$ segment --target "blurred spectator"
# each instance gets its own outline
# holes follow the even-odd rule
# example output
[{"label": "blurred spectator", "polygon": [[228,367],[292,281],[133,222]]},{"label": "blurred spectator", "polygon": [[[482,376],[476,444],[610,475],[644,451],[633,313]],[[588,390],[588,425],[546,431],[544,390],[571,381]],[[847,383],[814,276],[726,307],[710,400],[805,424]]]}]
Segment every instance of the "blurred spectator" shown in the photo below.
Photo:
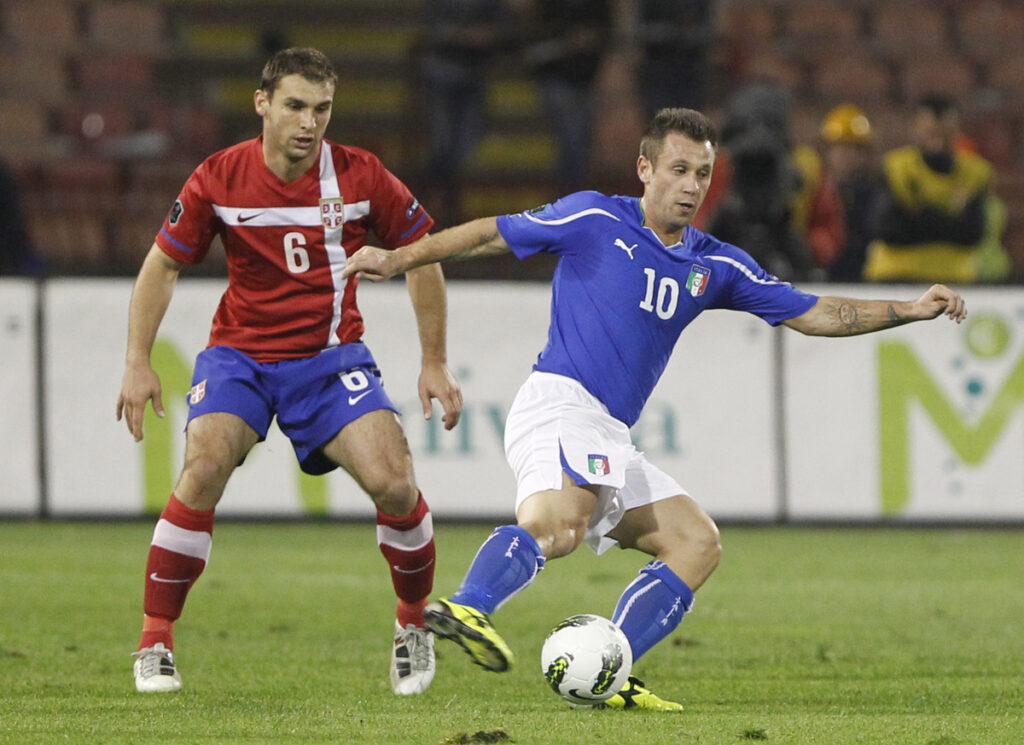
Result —
[{"label": "blurred spectator", "polygon": [[491,65],[500,52],[506,51],[514,33],[513,12],[507,0],[424,0],[423,5],[423,26],[426,34],[421,47],[420,69],[427,124],[428,161],[425,175],[430,183],[440,188],[441,194],[429,196],[436,205],[435,216],[449,212],[442,221],[446,223],[458,221],[457,195],[458,182],[466,162],[480,139],[485,127],[487,86]]},{"label": "blurred spectator", "polygon": [[871,281],[930,281],[952,283],[971,283],[978,279],[978,248],[985,235],[988,206],[993,178],[993,167],[985,160],[972,152],[958,152],[955,147],[959,134],[959,112],[954,102],[942,96],[928,95],[921,99],[914,113],[912,128],[915,144],[889,151],[883,158],[885,187],[876,220],[875,239],[870,246],[864,276]]},{"label": "blurred spectator", "polygon": [[726,167],[716,172],[720,197],[706,228],[724,241],[743,246],[768,271],[787,280],[824,279],[825,269],[838,257],[845,234],[839,193],[823,171],[819,157],[810,147],[792,144],[790,133],[790,98],[785,90],[770,82],[754,82],[740,89],[729,101],[722,130],[723,151],[718,162]]},{"label": "blurred spectator", "polygon": [[595,90],[594,85],[599,66],[610,41],[612,20],[610,0],[531,0],[529,4],[529,19],[524,59],[528,69],[540,85],[546,112],[555,129],[559,144],[558,192],[573,192],[581,189],[587,179],[593,124]]},{"label": "blurred spectator", "polygon": [[643,52],[640,67],[641,90],[647,118],[651,117],[661,109],[668,107],[682,107],[703,110],[706,106],[708,71],[708,47],[715,36],[713,25],[715,0],[639,0],[638,37]]},{"label": "blurred spectator", "polygon": [[41,257],[36,254],[31,242],[23,209],[19,184],[7,164],[0,160],[0,276],[18,275],[25,276],[42,276],[45,272],[45,264]]},{"label": "blurred spectator", "polygon": [[[1007,279],[1012,269],[1012,261],[1002,242],[1008,223],[1008,209],[1006,204],[994,191],[989,193],[985,201],[985,221],[983,235],[976,252],[977,281],[993,283],[1002,281]],[[959,152],[978,154],[974,140],[962,132],[957,138],[954,148]]]},{"label": "blurred spectator", "polygon": [[825,171],[837,187],[843,204],[846,239],[835,261],[828,269],[829,280],[841,282],[858,282],[862,280],[867,247],[872,237],[872,217],[883,186],[879,172],[870,121],[862,110],[855,105],[847,103],[833,108],[823,120],[820,135],[821,151]]}]

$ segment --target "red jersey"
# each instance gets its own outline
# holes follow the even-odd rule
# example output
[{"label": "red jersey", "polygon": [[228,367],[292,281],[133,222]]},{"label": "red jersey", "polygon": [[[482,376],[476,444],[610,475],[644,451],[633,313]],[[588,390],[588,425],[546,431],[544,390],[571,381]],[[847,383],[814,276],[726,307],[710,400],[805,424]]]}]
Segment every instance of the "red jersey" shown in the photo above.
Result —
[{"label": "red jersey", "polygon": [[325,349],[361,339],[364,327],[356,302],[357,278],[340,278],[349,256],[363,246],[371,229],[384,247],[392,248],[411,243],[426,234],[435,223],[405,185],[384,167],[376,156],[362,149],[323,140],[318,163],[292,183],[281,180],[264,164],[261,137],[243,142],[210,156],[190,175],[155,240],[162,250],[176,260],[193,265],[204,260],[215,234],[220,236],[226,253],[230,281],[213,320],[208,346],[223,345],[238,349],[260,362],[312,356]]}]

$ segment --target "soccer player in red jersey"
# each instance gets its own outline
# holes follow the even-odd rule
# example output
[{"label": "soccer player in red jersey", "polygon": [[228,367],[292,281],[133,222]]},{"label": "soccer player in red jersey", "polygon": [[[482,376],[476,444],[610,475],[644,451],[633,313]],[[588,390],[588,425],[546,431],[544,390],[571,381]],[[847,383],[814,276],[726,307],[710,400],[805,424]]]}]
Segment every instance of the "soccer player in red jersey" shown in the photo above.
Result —
[{"label": "soccer player in red jersey", "polygon": [[[182,267],[203,261],[215,236],[219,236],[227,256],[229,282],[213,320],[208,347],[197,356],[190,393],[184,468],[154,531],[146,569],[143,629],[134,667],[136,687],[141,692],[175,691],[182,685],[172,654],[174,623],[210,555],[214,512],[230,475],[256,443],[264,439],[273,417],[292,444],[303,471],[320,475],[340,466],[355,478],[376,504],[378,544],[389,565],[398,601],[391,669],[392,688],[399,695],[423,693],[434,676],[433,637],[425,631],[422,613],[432,587],[435,555],[431,514],[415,482],[409,449],[394,407],[383,390],[374,357],[361,340],[364,327],[356,302],[356,280],[340,276],[349,256],[361,247],[371,229],[386,246],[399,247],[427,235],[434,222],[406,187],[369,152],[325,140],[337,78],[327,58],[315,49],[294,48],[275,53],[267,63],[253,101],[263,123],[261,135],[208,157],[186,181],[140,269],[131,300],[126,365],[116,411],[137,441],[142,439],[143,416],[147,400],[162,417],[161,383],[149,360],[153,344]],[[435,397],[441,403],[445,428],[456,426],[462,410],[461,390],[446,364],[446,307],[443,274],[433,265],[407,275],[424,357],[418,392],[427,419]]]}]

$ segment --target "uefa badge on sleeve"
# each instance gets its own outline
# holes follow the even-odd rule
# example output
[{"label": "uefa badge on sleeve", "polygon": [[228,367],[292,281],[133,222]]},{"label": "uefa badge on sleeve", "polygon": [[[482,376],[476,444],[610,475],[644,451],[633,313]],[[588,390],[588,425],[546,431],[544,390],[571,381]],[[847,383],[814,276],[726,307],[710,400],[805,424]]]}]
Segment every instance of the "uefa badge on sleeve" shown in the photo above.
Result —
[{"label": "uefa badge on sleeve", "polygon": [[340,197],[336,198],[323,198],[319,200],[322,223],[325,229],[336,229],[342,227],[345,221],[344,214],[344,199]]}]

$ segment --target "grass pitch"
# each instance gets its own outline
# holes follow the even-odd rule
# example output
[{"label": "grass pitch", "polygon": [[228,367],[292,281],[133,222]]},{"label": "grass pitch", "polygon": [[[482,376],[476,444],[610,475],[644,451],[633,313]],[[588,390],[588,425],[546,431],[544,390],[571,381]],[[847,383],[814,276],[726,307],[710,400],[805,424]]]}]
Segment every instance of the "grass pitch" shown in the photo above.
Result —
[{"label": "grass pitch", "polygon": [[[539,673],[539,650],[547,629],[574,612],[610,615],[619,594],[645,559],[634,552],[616,551],[597,559],[588,549],[549,564],[532,587],[497,612],[495,621],[519,657],[516,668],[504,675],[482,672],[455,645],[439,643],[437,678],[425,696],[393,697],[387,680],[394,599],[370,524],[219,524],[211,564],[193,591],[176,632],[176,656],[186,687],[179,695],[135,694],[130,667],[141,621],[142,577],[151,524],[45,524],[0,522],[0,743],[203,743],[311,743],[397,745],[491,742],[548,745],[674,745],[748,742],[913,745],[1002,745],[1020,741],[1024,719],[1024,532],[1011,530],[890,530],[724,527],[724,560],[681,626],[633,668],[657,694],[685,703],[684,714],[570,711],[547,689]],[[489,526],[437,525],[439,556],[436,589],[440,595],[454,590]]]}]

